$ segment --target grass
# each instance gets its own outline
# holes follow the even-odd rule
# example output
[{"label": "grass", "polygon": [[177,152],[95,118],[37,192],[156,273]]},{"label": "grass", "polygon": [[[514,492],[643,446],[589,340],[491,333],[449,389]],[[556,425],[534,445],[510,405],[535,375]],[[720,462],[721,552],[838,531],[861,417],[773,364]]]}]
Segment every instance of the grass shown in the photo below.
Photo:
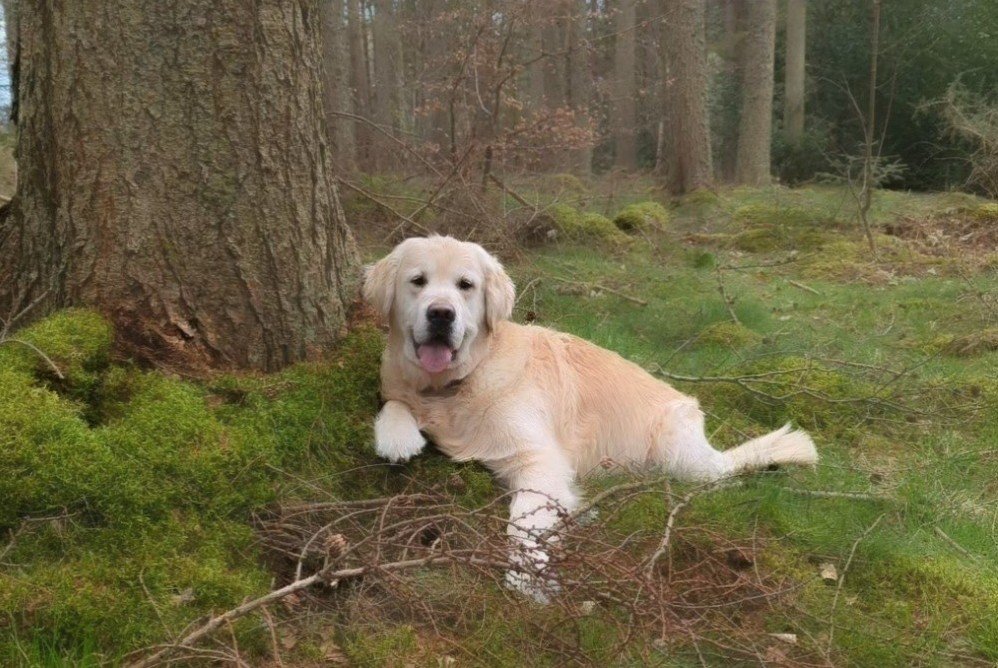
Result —
[{"label": "grass", "polygon": [[[754,571],[787,590],[777,605],[733,609],[734,620],[708,615],[690,623],[713,643],[696,650],[682,634],[651,650],[653,637],[624,638],[610,608],[581,619],[521,603],[483,579],[418,572],[405,584],[409,595],[433,608],[474,601],[449,628],[432,628],[425,618],[384,607],[384,592],[347,589],[335,611],[298,624],[284,661],[317,662],[334,650],[356,665],[431,664],[450,654],[467,663],[557,665],[563,655],[538,651],[532,642],[541,628],[594,663],[696,665],[747,660],[722,642],[731,623],[788,660],[826,659],[837,665],[947,665],[998,660],[998,351],[990,344],[998,282],[995,268],[946,256],[928,265],[915,247],[872,260],[848,217],[848,201],[839,189],[774,189],[705,192],[671,203],[667,224],[651,226],[627,244],[592,239],[548,244],[508,263],[523,293],[515,315],[582,336],[644,364],[660,364],[674,374],[709,378],[788,370],[762,389],[781,398],[766,400],[729,381],[675,383],[702,401],[714,442],[724,448],[790,420],[812,432],[824,460],[817,470],[756,474],[739,487],[697,496],[677,521],[677,563],[703,567],[733,544],[752,551]],[[100,318],[84,310],[57,314],[18,334],[50,355],[67,378],[60,380],[26,346],[0,346],[0,527],[7,537],[0,567],[0,662],[4,665],[91,665],[121,662],[127,652],[173,635],[197,617],[268,590],[274,573],[254,538],[253,517],[277,500],[380,497],[413,487],[447,489],[471,508],[499,494],[486,471],[429,454],[402,468],[377,463],[368,445],[377,396],[378,331],[361,326],[324,363],[300,365],[270,376],[231,375],[196,384],[111,361],[111,334]],[[663,497],[647,495],[618,510],[605,530],[629,540],[637,555],[657,542],[669,509]],[[613,218],[622,208],[656,198],[649,185],[593,193],[564,177],[555,181],[575,211]],[[878,193],[873,211],[876,222],[980,205],[968,196]],[[270,637],[258,621],[246,619],[232,629],[245,656],[268,656]],[[648,302],[644,307],[606,291],[572,289],[544,275],[610,287]],[[817,577],[822,562],[832,562],[845,577],[840,593]],[[881,500],[809,496],[792,489],[864,493]],[[765,633],[795,633],[798,646],[782,646]],[[612,484],[611,478],[587,481],[590,493]],[[754,229],[758,243],[737,243],[738,236]],[[871,367],[904,370],[897,378]],[[874,394],[890,402],[854,401]]]}]

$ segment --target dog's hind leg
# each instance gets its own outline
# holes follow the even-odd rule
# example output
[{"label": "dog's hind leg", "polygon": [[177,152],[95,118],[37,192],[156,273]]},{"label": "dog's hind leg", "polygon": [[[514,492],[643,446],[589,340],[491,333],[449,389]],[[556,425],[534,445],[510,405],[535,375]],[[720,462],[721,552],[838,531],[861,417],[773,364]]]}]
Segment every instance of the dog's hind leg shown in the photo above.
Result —
[{"label": "dog's hind leg", "polygon": [[679,479],[692,480],[713,480],[723,477],[729,473],[729,467],[723,454],[711,446],[706,436],[704,415],[694,399],[686,399],[674,403],[667,407],[661,418],[656,434],[654,435],[656,452],[653,452],[653,457],[669,475]]},{"label": "dog's hind leg", "polygon": [[814,465],[819,457],[810,438],[804,431],[791,431],[789,425],[723,452],[711,446],[706,436],[704,416],[695,400],[689,399],[673,403],[663,415],[657,434],[657,459],[667,473],[681,479],[708,481],[714,480],[746,470],[760,469],[775,464]]}]

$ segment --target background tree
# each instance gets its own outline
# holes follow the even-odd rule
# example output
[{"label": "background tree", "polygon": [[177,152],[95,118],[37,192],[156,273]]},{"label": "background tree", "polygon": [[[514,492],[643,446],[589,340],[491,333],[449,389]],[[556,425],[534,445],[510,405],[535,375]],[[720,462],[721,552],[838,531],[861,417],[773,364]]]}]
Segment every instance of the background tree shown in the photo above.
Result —
[{"label": "background tree", "polygon": [[352,90],[350,84],[350,60],[344,0],[323,0],[320,4],[323,48],[324,108],[326,119],[327,137],[335,159],[333,166],[347,172],[355,170],[355,151],[354,122],[343,115],[352,113]]},{"label": "background tree", "polygon": [[[372,22],[374,81],[372,105],[374,121],[384,129],[397,133],[399,129],[397,110],[400,92],[399,76],[402,70],[399,45],[399,37],[393,0],[374,0],[374,17]],[[396,152],[390,144],[390,139],[381,133],[374,133],[372,145],[373,167],[381,171],[392,170],[396,166],[394,158]]]},{"label": "background tree", "polygon": [[665,0],[663,7],[668,34],[662,36],[662,47],[668,79],[665,89],[668,108],[668,120],[663,129],[671,138],[666,144],[671,148],[671,155],[665,155],[667,187],[673,192],[682,193],[708,186],[713,182],[713,173],[707,101],[709,80],[704,28],[705,0]]},{"label": "background tree", "polygon": [[741,106],[736,163],[736,181],[741,184],[752,185],[763,185],[770,182],[771,158],[771,134],[774,78],[774,62],[776,23],[776,0],[756,0],[743,6],[744,30],[741,54]]},{"label": "background tree", "polygon": [[613,78],[613,107],[611,122],[613,129],[615,166],[632,169],[637,167],[636,105],[637,99],[636,54],[636,0],[620,0],[617,10]]},{"label": "background tree", "polygon": [[8,314],[41,299],[34,313],[69,305],[93,305],[113,319],[122,342],[140,356],[170,363],[274,369],[331,345],[344,323],[357,261],[352,238],[339,212],[323,120],[319,12],[273,0],[250,5],[234,0],[189,0],[182,8],[131,1],[116,3],[113,13],[98,0],[60,4],[28,3],[20,5],[18,153],[21,174],[16,194],[0,227],[0,312]]},{"label": "background tree", "polygon": [[804,131],[805,115],[805,60],[806,20],[806,0],[787,0],[786,18],[785,77],[783,129],[786,141],[794,146],[799,143]]}]

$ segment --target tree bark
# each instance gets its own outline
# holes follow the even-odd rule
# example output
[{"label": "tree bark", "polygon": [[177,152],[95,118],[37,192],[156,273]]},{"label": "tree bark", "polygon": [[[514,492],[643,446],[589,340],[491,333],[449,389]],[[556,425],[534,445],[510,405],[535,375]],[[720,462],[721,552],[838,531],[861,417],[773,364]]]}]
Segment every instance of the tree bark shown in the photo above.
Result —
[{"label": "tree bark", "polygon": [[35,312],[71,305],[94,306],[112,318],[124,349],[141,358],[180,368],[220,367],[271,370],[307,357],[334,343],[345,320],[358,262],[353,240],[339,209],[322,118],[321,49],[318,6],[308,2],[206,0],[153,4],[131,0],[112,3],[91,0],[57,3],[48,0],[20,5],[20,107],[18,149],[21,178],[7,217],[0,224],[0,313],[6,315],[42,298]]},{"label": "tree bark", "polygon": [[613,110],[611,120],[613,131],[615,154],[615,165],[627,169],[637,168],[636,104],[637,90],[636,63],[636,0],[620,0],[615,31]]},{"label": "tree bark", "polygon": [[708,113],[708,70],[705,33],[705,0],[665,0],[664,7],[668,27],[662,38],[665,65],[662,69],[669,74],[665,89],[668,102],[668,122],[662,130],[669,134],[669,140],[660,143],[672,149],[671,155],[662,156],[674,163],[665,170],[669,191],[683,193],[712,185],[713,174]]},{"label": "tree bark", "polygon": [[334,160],[334,168],[343,172],[350,172],[356,170],[355,157],[354,122],[337,114],[352,112],[349,66],[349,52],[346,26],[344,16],[344,0],[320,0],[323,47],[324,105],[327,137]]},{"label": "tree bark", "polygon": [[744,34],[742,56],[741,96],[742,100],[736,163],[736,182],[747,185],[764,185],[770,183],[772,116],[776,14],[776,0],[754,0],[744,5]]},{"label": "tree bark", "polygon": [[793,145],[798,145],[804,132],[805,116],[805,59],[806,19],[806,0],[787,0],[785,70],[784,117],[784,134],[787,142]]}]

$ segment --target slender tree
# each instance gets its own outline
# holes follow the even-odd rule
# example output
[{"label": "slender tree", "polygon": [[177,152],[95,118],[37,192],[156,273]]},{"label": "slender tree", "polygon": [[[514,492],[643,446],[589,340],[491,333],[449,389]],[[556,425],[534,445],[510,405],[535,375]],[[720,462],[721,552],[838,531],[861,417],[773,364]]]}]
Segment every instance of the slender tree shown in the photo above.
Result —
[{"label": "slender tree", "polygon": [[324,105],[326,120],[327,135],[334,157],[334,167],[345,172],[353,171],[356,167],[354,160],[355,153],[354,122],[347,117],[339,114],[352,113],[349,62],[349,52],[343,0],[321,0],[320,5],[323,43]]},{"label": "slender tree", "polygon": [[709,81],[705,37],[705,0],[666,0],[663,4],[666,32],[662,36],[661,43],[664,59],[663,71],[668,73],[665,89],[668,112],[662,130],[669,138],[662,141],[663,151],[670,150],[663,158],[664,164],[660,168],[665,174],[668,188],[673,192],[682,193],[709,186],[713,178],[707,99]]},{"label": "slender tree", "polygon": [[[374,80],[372,107],[373,120],[385,130],[395,133],[398,129],[397,115],[399,103],[399,91],[401,66],[399,36],[393,0],[375,0],[374,5],[375,10],[372,27],[373,46]],[[378,132],[373,135],[372,149],[372,167],[382,171],[395,167],[395,148],[389,145],[390,140],[384,133]]]},{"label": "slender tree", "polygon": [[[590,100],[592,93],[592,80],[589,61],[589,50],[587,40],[587,0],[571,0],[567,30],[568,44],[566,51],[566,58],[568,74],[566,101],[575,114],[576,126],[588,128],[590,120]],[[583,175],[591,173],[592,153],[591,143],[573,152],[571,161],[573,170]]]},{"label": "slender tree", "polygon": [[794,145],[798,144],[804,132],[805,116],[805,50],[806,22],[806,0],[787,0],[786,19],[785,81],[784,104],[784,132],[787,142]]},{"label": "slender tree", "polygon": [[77,0],[65,3],[32,2],[20,4],[18,153],[21,179],[0,226],[0,312],[5,316],[34,303],[33,314],[72,304],[98,308],[115,322],[122,344],[138,355],[171,364],[274,369],[329,346],[344,324],[357,262],[353,240],[339,211],[323,123],[319,11],[277,0],[187,0],[182,6],[122,0],[110,7],[100,0]]},{"label": "slender tree", "polygon": [[632,169],[637,167],[636,104],[637,98],[636,43],[636,0],[620,0],[615,28],[613,100],[613,109],[610,121],[613,131],[615,166]]},{"label": "slender tree", "polygon": [[774,77],[774,58],[777,11],[776,0],[753,0],[744,4],[744,33],[742,46],[741,105],[736,166],[736,182],[748,185],[764,185],[771,181],[771,135]]},{"label": "slender tree", "polygon": [[[367,120],[370,112],[370,80],[368,72],[367,57],[365,52],[366,28],[361,9],[362,0],[345,0],[347,4],[348,43],[350,59],[353,114]],[[372,133],[370,127],[365,122],[357,122],[355,126],[355,160],[358,166],[365,169],[369,166]]]}]

